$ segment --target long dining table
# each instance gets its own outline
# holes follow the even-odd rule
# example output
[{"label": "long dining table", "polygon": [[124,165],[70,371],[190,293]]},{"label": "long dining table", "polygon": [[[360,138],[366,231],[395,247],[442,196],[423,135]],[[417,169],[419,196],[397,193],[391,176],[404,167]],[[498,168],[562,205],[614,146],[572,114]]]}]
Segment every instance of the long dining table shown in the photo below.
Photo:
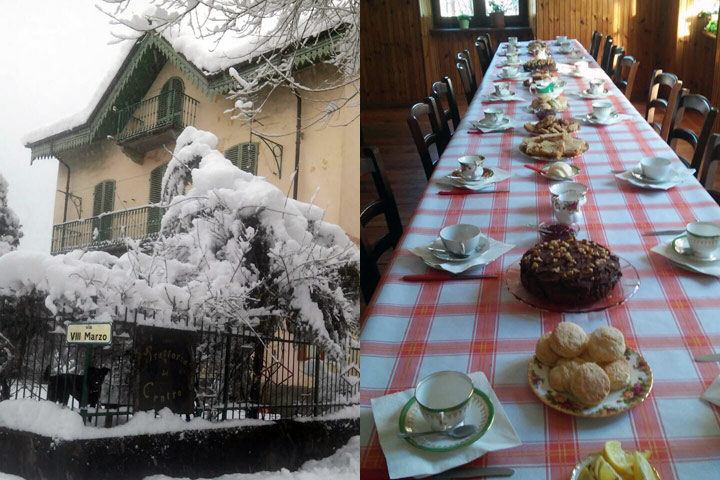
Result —
[{"label": "long dining table", "polygon": [[[720,352],[720,279],[681,269],[649,249],[674,237],[642,235],[649,230],[678,229],[695,220],[720,222],[720,208],[695,178],[667,191],[643,189],[617,178],[613,172],[635,166],[643,157],[658,156],[680,161],[675,153],[648,124],[577,40],[572,41],[589,62],[589,74],[604,79],[615,111],[632,116],[629,120],[609,126],[582,125],[579,136],[590,144],[587,152],[572,162],[583,169],[576,180],[589,186],[579,237],[596,241],[630,262],[639,272],[640,286],[636,293],[622,305],[596,312],[573,314],[540,311],[517,300],[505,287],[505,270],[540,239],[527,225],[553,219],[548,180],[522,166],[533,162],[518,151],[519,143],[528,135],[521,123],[538,120],[527,108],[531,96],[520,80],[511,81],[511,88],[529,100],[503,103],[507,116],[521,125],[509,131],[481,134],[470,133],[471,121],[480,120],[505,57],[496,54],[456,132],[439,161],[361,323],[361,478],[389,478],[372,413],[371,399],[413,388],[421,378],[436,371],[484,372],[522,442],[522,446],[488,453],[471,463],[475,466],[512,467],[515,479],[568,479],[575,465],[587,455],[601,451],[606,440],[619,440],[627,451],[652,449],[651,462],[664,480],[720,478],[720,409],[699,397],[720,374],[720,362],[695,363],[696,355]],[[654,373],[653,388],[645,401],[628,412],[605,418],[580,418],[561,413],[542,404],[528,386],[527,368],[539,337],[563,320],[576,322],[588,332],[608,324],[623,331],[627,343],[644,357]],[[479,226],[484,234],[514,246],[507,254],[472,272],[500,276],[496,279],[414,283],[403,281],[402,276],[432,271],[409,249],[432,242],[444,226],[465,222]],[[511,171],[512,177],[494,186],[510,192],[484,195],[438,195],[449,188],[435,182],[457,168],[457,158],[471,153],[485,156],[485,165]],[[561,74],[569,104],[567,115],[589,114],[592,102],[576,95],[587,86],[588,79]],[[550,47],[560,68],[568,61]],[[521,54],[521,62],[531,58]]]}]

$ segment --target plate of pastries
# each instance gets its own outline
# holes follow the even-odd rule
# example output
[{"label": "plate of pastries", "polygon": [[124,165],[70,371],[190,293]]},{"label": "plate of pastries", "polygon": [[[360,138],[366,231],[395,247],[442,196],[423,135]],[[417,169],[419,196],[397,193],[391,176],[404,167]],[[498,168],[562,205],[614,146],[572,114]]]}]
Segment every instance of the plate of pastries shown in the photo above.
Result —
[{"label": "plate of pastries", "polygon": [[642,403],[650,393],[653,383],[653,375],[650,367],[642,356],[626,345],[623,333],[617,328],[610,326],[602,326],[587,334],[581,326],[573,322],[565,321],[559,323],[553,330],[542,335],[536,345],[535,354],[529,364],[527,374],[530,387],[538,398],[549,407],[567,414],[583,417],[608,417],[624,413]]},{"label": "plate of pastries", "polygon": [[567,119],[560,116],[550,115],[535,123],[525,123],[524,128],[533,135],[560,134],[571,134],[580,130],[580,122],[576,119]]},{"label": "plate of pastries", "polygon": [[532,112],[544,111],[561,112],[568,109],[568,104],[567,97],[563,95],[560,95],[554,98],[548,95],[545,95],[534,98],[528,108]]},{"label": "plate of pastries", "polygon": [[534,159],[546,161],[562,158],[572,158],[584,154],[589,148],[587,142],[568,133],[560,133],[558,134],[542,134],[523,139],[519,147],[521,153]]},{"label": "plate of pastries", "polygon": [[547,58],[536,58],[526,61],[523,65],[524,71],[529,72],[535,72],[539,70],[550,71],[557,71],[557,66],[555,60],[549,57]]}]

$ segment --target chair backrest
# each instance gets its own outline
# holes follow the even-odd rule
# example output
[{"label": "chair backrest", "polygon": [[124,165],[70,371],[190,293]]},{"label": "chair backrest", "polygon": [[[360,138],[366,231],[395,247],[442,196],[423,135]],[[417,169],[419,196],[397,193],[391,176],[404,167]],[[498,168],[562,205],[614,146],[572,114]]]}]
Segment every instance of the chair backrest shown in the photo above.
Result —
[{"label": "chair backrest", "polygon": [[603,51],[602,56],[599,62],[602,69],[606,72],[609,70],[607,66],[611,59],[611,52],[613,45],[613,40],[612,36],[608,35],[605,40],[603,47]]},{"label": "chair backrest", "polygon": [[639,62],[631,56],[623,56],[618,60],[615,71],[614,83],[620,90],[624,92],[627,99],[630,100],[632,93],[635,79],[639,66]]},{"label": "chair backrest", "polygon": [[491,62],[492,57],[489,53],[489,48],[487,44],[487,40],[482,36],[480,36],[475,43],[475,46],[479,61],[480,66],[484,77],[486,74]]},{"label": "chair backrest", "polygon": [[[439,116],[434,97],[427,97],[420,103],[418,103],[411,107],[410,114],[407,121],[422,163],[427,178],[430,178],[437,162],[433,160],[430,148],[433,144],[437,147],[438,159],[442,154],[447,144],[447,140],[444,136],[438,121]],[[424,134],[420,124],[420,118],[427,118],[430,126],[430,131]]]},{"label": "chair backrest", "polygon": [[[382,164],[377,147],[362,147],[361,152],[361,176],[367,174],[371,175],[377,192],[378,198],[372,201],[363,207],[360,214],[361,232],[361,289],[367,303],[369,302],[380,278],[380,274],[377,265],[378,258],[388,249],[395,248],[403,232],[402,225],[396,202],[393,195],[388,177]],[[368,240],[364,229],[372,219],[382,214],[386,221],[388,232],[381,236],[373,243]]]},{"label": "chair backrest", "polygon": [[458,62],[465,62],[473,90],[477,90],[478,84],[476,80],[476,72],[475,68],[471,59],[469,50],[465,49],[457,54],[457,58]]},{"label": "chair backrest", "polygon": [[[452,121],[452,134],[457,130],[460,120],[460,115],[453,86],[450,78],[446,76],[441,80],[432,84],[432,92],[431,96],[435,99],[441,118],[441,127],[449,129],[448,121]],[[443,108],[446,103],[448,108]],[[443,102],[443,97],[445,97],[445,102]]]},{"label": "chair backrest", "polygon": [[600,51],[600,47],[602,42],[603,34],[597,31],[593,31],[591,41],[589,52],[596,62],[598,59],[598,55]]},{"label": "chair backrest", "polygon": [[625,48],[620,46],[612,45],[610,53],[610,58],[608,64],[608,68],[606,72],[611,79],[615,78],[616,74],[617,68],[621,59],[625,56]]},{"label": "chair backrest", "polygon": [[[678,140],[683,140],[689,143],[693,147],[694,151],[691,161],[679,156],[682,161],[688,166],[697,170],[696,176],[700,175],[700,167],[714,124],[718,110],[711,106],[707,98],[699,94],[694,94],[686,93],[687,89],[683,89],[674,111],[668,137],[668,143],[674,150]],[[689,129],[681,127],[682,123],[682,118],[686,110],[691,110],[696,112],[703,117],[702,126],[699,135]]]},{"label": "chair backrest", "polygon": [[717,172],[718,164],[720,164],[720,133],[715,133],[710,136],[704,157],[699,177],[700,183],[707,189],[711,188]]},{"label": "chair backrest", "polygon": [[[673,113],[676,107],[676,103],[679,97],[683,82],[675,75],[668,72],[664,72],[660,69],[655,69],[652,74],[648,96],[646,112],[645,118],[654,130],[658,132],[663,140],[667,141],[668,135]],[[657,108],[663,108],[663,120],[661,124],[655,122],[655,114]],[[668,92],[666,97],[661,96],[661,87],[667,87]]]},{"label": "chair backrest", "polygon": [[463,58],[461,59],[459,58],[456,65],[461,81],[468,105],[471,102],[477,90],[477,87],[473,85],[473,80],[470,73],[467,61]]},{"label": "chair backrest", "polygon": [[495,50],[492,39],[490,33],[485,33],[484,35],[486,39],[489,53],[491,58],[494,56]]}]

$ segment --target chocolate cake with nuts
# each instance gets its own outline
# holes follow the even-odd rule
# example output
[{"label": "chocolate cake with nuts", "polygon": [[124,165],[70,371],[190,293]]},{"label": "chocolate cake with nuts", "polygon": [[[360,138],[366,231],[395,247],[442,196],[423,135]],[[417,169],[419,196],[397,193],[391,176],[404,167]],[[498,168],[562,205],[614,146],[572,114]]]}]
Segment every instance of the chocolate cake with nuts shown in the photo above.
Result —
[{"label": "chocolate cake with nuts", "polygon": [[621,276],[619,259],[606,248],[593,241],[572,239],[566,240],[552,240],[537,244],[523,255],[521,262],[521,282],[526,289],[538,297],[560,304],[569,305],[580,305],[592,303],[605,297],[615,286]]}]

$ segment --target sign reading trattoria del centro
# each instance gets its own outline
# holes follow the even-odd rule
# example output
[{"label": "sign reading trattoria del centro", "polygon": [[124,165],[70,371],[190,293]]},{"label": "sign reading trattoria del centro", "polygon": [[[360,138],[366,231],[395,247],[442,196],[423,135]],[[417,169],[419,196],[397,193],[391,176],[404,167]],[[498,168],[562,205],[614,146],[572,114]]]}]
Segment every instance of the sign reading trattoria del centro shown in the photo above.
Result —
[{"label": "sign reading trattoria del centro", "polygon": [[98,345],[108,345],[112,343],[112,322],[98,322],[96,323],[71,323],[67,325],[67,344]]},{"label": "sign reading trattoria del centro", "polygon": [[175,413],[192,413],[194,397],[193,392],[195,366],[194,351],[194,332],[147,326],[138,326],[136,331],[135,352],[134,409],[145,411],[169,408]]}]

